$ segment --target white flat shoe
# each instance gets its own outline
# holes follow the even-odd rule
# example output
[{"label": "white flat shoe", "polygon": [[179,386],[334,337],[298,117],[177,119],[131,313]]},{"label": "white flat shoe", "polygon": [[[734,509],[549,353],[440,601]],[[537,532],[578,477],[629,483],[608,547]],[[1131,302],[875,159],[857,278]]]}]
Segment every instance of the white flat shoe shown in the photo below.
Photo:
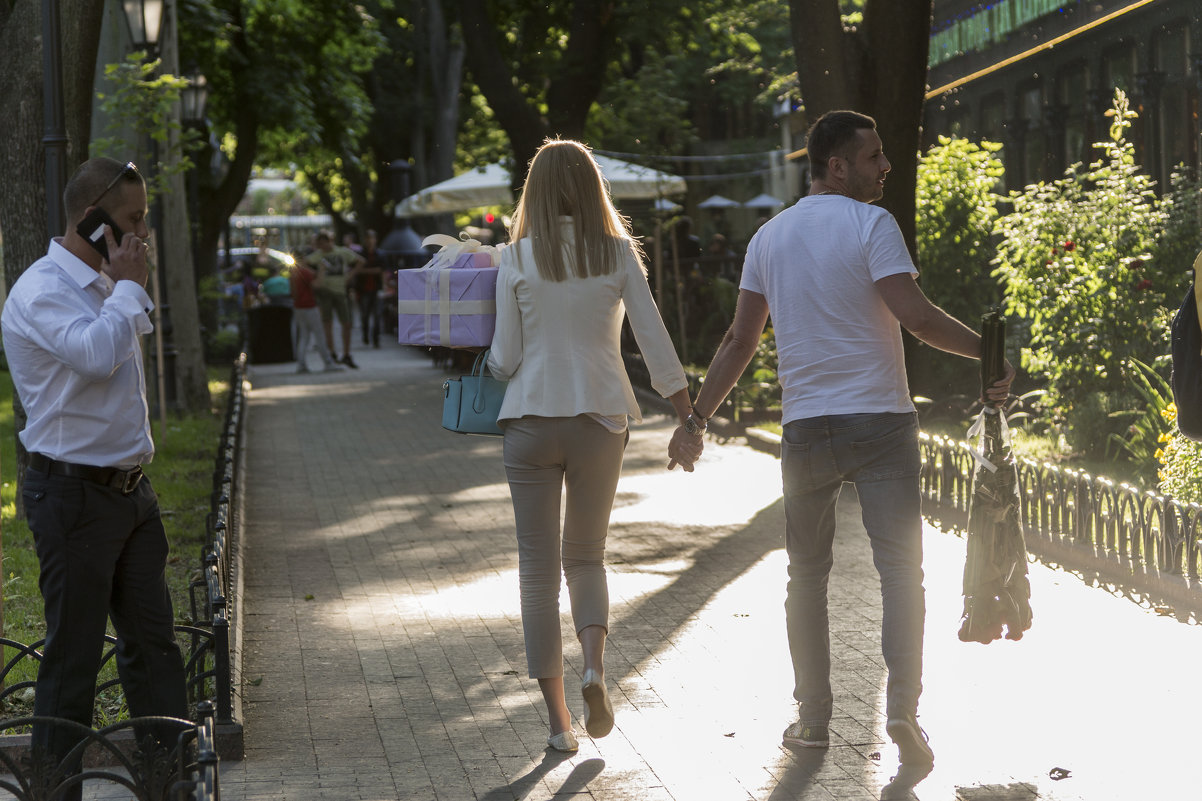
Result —
[{"label": "white flat shoe", "polygon": [[582,694],[585,704],[585,728],[590,737],[597,738],[603,738],[610,733],[614,724],[614,714],[604,681],[594,669],[588,669],[583,673]]},{"label": "white flat shoe", "polygon": [[578,741],[573,730],[569,729],[547,738],[547,743],[549,747],[557,751],[564,752],[576,752],[579,747]]}]

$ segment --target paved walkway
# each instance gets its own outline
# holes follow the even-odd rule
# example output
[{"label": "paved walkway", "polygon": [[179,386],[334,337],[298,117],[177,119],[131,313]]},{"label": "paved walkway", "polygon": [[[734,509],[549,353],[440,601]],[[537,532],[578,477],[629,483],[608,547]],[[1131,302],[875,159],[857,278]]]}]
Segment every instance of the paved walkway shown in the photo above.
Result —
[{"label": "paved walkway", "polygon": [[[254,366],[247,427],[247,512],[242,541],[246,759],[222,764],[222,796],[247,801],[580,799],[657,801],[875,799],[896,769],[896,750],[883,736],[879,590],[852,492],[845,493],[831,589],[836,698],[832,748],[798,753],[780,747],[780,733],[795,713],[783,623],[784,565],[777,459],[739,443],[710,441],[696,474],[664,471],[669,420],[655,415],[633,430],[610,536],[611,633],[606,664],[618,721],[614,733],[567,758],[545,751],[546,719],[536,683],[525,676],[512,519],[497,439],[456,436],[439,428],[441,371],[418,351],[387,345],[354,352],[362,370],[297,376],[290,365]],[[1156,615],[1061,572],[1033,565],[1035,627],[1022,642],[967,646],[957,641],[963,541],[931,529],[926,532],[928,608],[923,722],[937,755],[936,771],[916,789],[922,801],[1197,799],[1202,629]],[[579,647],[565,643],[570,698],[578,715]],[[1072,773],[1058,782],[1048,776],[1057,767]]]}]

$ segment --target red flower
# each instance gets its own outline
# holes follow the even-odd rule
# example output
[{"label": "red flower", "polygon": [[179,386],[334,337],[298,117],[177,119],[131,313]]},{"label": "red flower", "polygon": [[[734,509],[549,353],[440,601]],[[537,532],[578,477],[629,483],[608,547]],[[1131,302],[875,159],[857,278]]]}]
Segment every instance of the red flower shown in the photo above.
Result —
[{"label": "red flower", "polygon": [[1053,248],[1051,252],[1053,257],[1058,256],[1059,252],[1057,248]]},{"label": "red flower", "polygon": [[1149,279],[1143,279],[1137,284],[1135,288],[1140,291],[1151,289],[1154,283]]},{"label": "red flower", "polygon": [[1070,252],[1074,250],[1076,246],[1073,241],[1069,240],[1069,241],[1064,242],[1064,248],[1066,252]]},{"label": "red flower", "polygon": [[1129,268],[1133,271],[1137,271],[1141,269],[1143,265],[1142,260],[1138,259],[1133,259],[1129,264]]}]

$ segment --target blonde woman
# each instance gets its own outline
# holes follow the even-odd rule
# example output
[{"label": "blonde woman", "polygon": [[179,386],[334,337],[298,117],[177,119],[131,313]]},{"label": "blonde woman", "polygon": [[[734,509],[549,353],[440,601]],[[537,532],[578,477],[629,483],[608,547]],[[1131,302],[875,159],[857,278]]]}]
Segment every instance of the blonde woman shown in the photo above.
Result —
[{"label": "blonde woman", "polygon": [[[670,399],[682,423],[691,412],[685,375],[649,290],[639,246],[631,236],[629,222],[615,210],[598,166],[585,146],[573,141],[548,140],[534,156],[510,229],[511,244],[502,251],[497,288],[497,325],[488,366],[495,376],[510,381],[498,420],[504,432],[504,461],[514,509],[519,553],[520,595],[529,677],[537,679],[549,713],[550,748],[573,752],[579,747],[565,695],[559,605],[561,568],[568,587],[571,610],[583,657],[582,691],[585,729],[595,739],[609,734],[614,721],[604,677],[604,647],[609,625],[604,553],[609,519],[628,436],[628,419],[642,419],[618,346],[624,315],[628,318],[657,392]],[[674,455],[687,471],[701,452],[699,448]],[[566,502],[561,533],[561,495],[566,484]]]}]

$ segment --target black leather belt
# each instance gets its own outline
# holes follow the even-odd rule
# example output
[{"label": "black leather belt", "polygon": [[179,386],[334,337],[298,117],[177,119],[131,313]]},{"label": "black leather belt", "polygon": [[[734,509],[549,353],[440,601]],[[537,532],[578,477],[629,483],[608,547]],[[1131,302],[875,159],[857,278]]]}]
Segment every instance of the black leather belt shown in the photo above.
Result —
[{"label": "black leather belt", "polygon": [[140,466],[127,470],[69,463],[54,460],[40,453],[29,453],[29,467],[43,473],[84,479],[129,494],[134,491],[143,477],[143,473]]}]

